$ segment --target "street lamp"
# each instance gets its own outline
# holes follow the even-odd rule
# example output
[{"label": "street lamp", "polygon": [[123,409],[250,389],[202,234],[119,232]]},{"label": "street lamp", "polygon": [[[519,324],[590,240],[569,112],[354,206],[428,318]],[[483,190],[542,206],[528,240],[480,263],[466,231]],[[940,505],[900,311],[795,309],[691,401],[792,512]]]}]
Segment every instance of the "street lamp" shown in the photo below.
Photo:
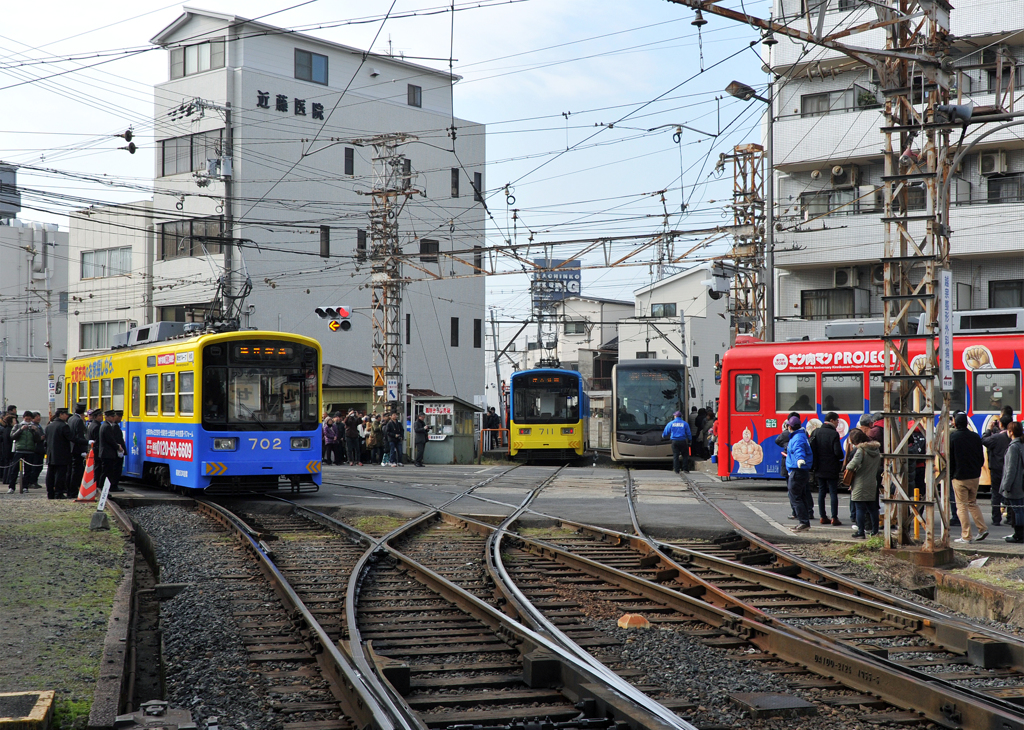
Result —
[{"label": "street lamp", "polygon": [[765,236],[765,326],[764,337],[766,341],[771,342],[775,340],[774,320],[775,316],[774,257],[774,178],[773,155],[773,120],[774,114],[772,93],[774,84],[769,83],[767,97],[759,96],[752,87],[737,81],[732,81],[725,89],[728,94],[743,101],[756,99],[768,105],[767,143],[766,150],[768,174],[767,178]]}]

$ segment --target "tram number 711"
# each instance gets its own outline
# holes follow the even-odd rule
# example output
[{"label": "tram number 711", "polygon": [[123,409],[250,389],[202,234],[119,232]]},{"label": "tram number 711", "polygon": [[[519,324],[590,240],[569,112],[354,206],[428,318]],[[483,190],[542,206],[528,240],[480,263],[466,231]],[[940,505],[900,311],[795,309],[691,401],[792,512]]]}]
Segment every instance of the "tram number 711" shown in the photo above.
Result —
[{"label": "tram number 711", "polygon": [[261,439],[253,438],[248,438],[252,445],[250,450],[256,450],[258,445],[261,450],[280,450],[282,447],[282,438],[276,438],[272,439],[266,438]]}]

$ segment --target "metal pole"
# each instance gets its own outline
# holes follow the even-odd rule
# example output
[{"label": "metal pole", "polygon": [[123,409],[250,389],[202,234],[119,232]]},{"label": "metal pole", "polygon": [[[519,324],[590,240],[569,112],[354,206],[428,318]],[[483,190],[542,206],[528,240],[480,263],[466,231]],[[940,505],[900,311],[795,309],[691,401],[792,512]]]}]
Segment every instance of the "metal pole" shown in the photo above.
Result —
[{"label": "metal pole", "polygon": [[8,340],[5,335],[0,342],[3,346],[2,361],[2,384],[0,384],[0,399],[2,399],[2,403],[3,411],[6,412],[7,405],[6,384],[6,372],[8,345]]},{"label": "metal pole", "polygon": [[[224,231],[228,239],[228,244],[224,252],[224,272],[223,306],[225,310],[222,314],[227,315],[231,310],[230,296],[233,292],[232,284],[233,250],[235,239],[233,227],[234,223],[232,206],[233,188],[232,180],[233,176],[233,139],[231,102],[227,101],[225,105],[225,124],[224,147],[222,151],[222,160],[220,172],[224,182]],[[226,175],[224,169],[225,163],[231,164],[230,175]]]},{"label": "metal pole", "polygon": [[765,274],[764,278],[765,290],[765,320],[764,339],[768,342],[775,342],[775,331],[774,327],[775,311],[774,248],[774,177],[773,154],[774,92],[774,81],[768,85],[768,115],[766,149],[766,157],[767,175],[765,181],[766,188],[765,235]]}]

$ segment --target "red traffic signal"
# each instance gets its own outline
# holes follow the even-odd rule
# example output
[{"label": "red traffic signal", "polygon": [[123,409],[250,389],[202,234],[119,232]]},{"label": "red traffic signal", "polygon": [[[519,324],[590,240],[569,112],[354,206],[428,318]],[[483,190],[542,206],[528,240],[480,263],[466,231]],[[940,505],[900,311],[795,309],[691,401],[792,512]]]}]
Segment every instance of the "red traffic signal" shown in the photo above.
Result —
[{"label": "red traffic signal", "polygon": [[318,307],[314,310],[318,317],[322,319],[347,319],[351,313],[351,308],[343,304],[338,306]]}]

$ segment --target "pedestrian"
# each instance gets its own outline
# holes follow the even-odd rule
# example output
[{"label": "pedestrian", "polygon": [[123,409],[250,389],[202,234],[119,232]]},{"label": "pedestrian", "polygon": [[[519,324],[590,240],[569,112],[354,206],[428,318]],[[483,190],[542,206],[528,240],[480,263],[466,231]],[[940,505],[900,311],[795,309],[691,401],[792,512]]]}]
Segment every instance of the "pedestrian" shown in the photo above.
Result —
[{"label": "pedestrian", "polygon": [[54,419],[49,422],[45,432],[47,471],[45,483],[48,499],[65,499],[65,493],[68,488],[68,471],[71,464],[74,441],[71,430],[68,424],[68,412],[66,408],[61,408],[56,411]]},{"label": "pedestrian", "polygon": [[65,491],[69,498],[75,498],[82,482],[85,466],[86,453],[88,449],[87,428],[84,416],[85,412],[85,403],[76,403],[73,414],[68,418],[68,425],[71,432],[72,446],[71,463],[68,469],[68,476]]},{"label": "pedestrian", "polygon": [[[775,443],[781,448],[780,475],[786,479],[788,486],[789,480],[787,462],[787,446],[794,433],[788,428],[789,421],[794,418],[800,420],[799,412],[791,411],[783,424],[782,432],[776,437]],[[809,488],[803,492],[805,496],[805,509],[810,520],[814,520],[814,497],[812,492]],[[791,509],[790,519],[797,520],[799,515],[796,506],[790,497]]]},{"label": "pedestrian", "polygon": [[990,476],[991,494],[991,506],[992,526],[1001,524],[1002,511],[1001,509],[1002,499],[1000,486],[1002,481],[1004,459],[1011,440],[1006,428],[1012,420],[1002,415],[999,419],[995,419],[991,430],[982,438],[982,442],[987,452]]},{"label": "pedestrian", "polygon": [[971,543],[971,521],[973,520],[978,532],[977,541],[983,540],[989,535],[981,511],[977,504],[977,495],[981,471],[984,461],[983,443],[980,437],[968,429],[968,415],[960,411],[954,418],[955,430],[949,437],[949,469],[956,501],[956,507],[961,525],[961,537],[954,541],[958,543]]},{"label": "pedestrian", "polygon": [[405,466],[402,461],[401,444],[403,437],[403,428],[399,421],[399,414],[393,412],[384,427],[385,435],[389,450],[388,462],[391,467]]},{"label": "pedestrian", "polygon": [[[925,480],[928,463],[927,459],[908,459],[908,481],[911,487],[919,489],[921,494],[925,494]],[[908,454],[915,455],[925,455],[927,448],[926,438],[923,431],[924,427],[923,423],[910,421],[911,435],[908,444]]]},{"label": "pedestrian", "polygon": [[[116,410],[108,410],[103,413],[105,419],[99,430],[99,452],[103,467],[104,478],[110,483],[110,492],[120,492],[125,491],[117,485],[122,473],[124,455],[127,449],[123,438],[123,434],[117,420],[118,416]],[[98,487],[102,490],[103,484],[99,482]]]},{"label": "pedestrian", "polygon": [[372,422],[369,415],[362,415],[361,422],[359,428],[359,432],[361,444],[361,452],[360,461],[367,462],[372,459],[371,450],[371,444],[368,443],[372,435]]},{"label": "pedestrian", "polygon": [[881,469],[881,446],[878,442],[870,440],[862,431],[858,430],[850,433],[849,441],[854,453],[846,468],[855,473],[851,487],[851,499],[856,509],[856,524],[858,529],[852,536],[859,539],[866,537],[868,532],[873,536],[878,534],[879,526],[876,473]]},{"label": "pedestrian", "polygon": [[9,470],[11,466],[13,446],[11,435],[11,431],[16,422],[16,418],[12,417],[9,413],[5,412],[0,418],[0,483],[6,484],[9,479]]},{"label": "pedestrian", "polygon": [[46,439],[43,434],[33,421],[34,412],[26,410],[23,415],[22,422],[13,427],[10,434],[13,445],[13,450],[9,472],[8,493],[12,494],[16,492],[16,484],[20,470],[22,474],[22,482],[20,490],[22,494],[28,493],[28,485],[29,467],[34,465],[36,445]]},{"label": "pedestrian", "polygon": [[1011,441],[1007,448],[1004,459],[1002,473],[1002,480],[999,487],[1003,497],[1014,513],[1013,534],[1004,538],[1006,542],[1020,543],[1024,542],[1024,427],[1020,422],[1010,421],[1007,425],[1007,431]]},{"label": "pedestrian", "polygon": [[[839,478],[842,468],[844,453],[840,443],[841,439],[838,432],[839,415],[834,412],[827,412],[824,421],[809,440],[813,457],[814,471],[818,485],[818,505],[821,524],[842,525],[838,517],[838,490]],[[828,520],[825,500],[827,494],[830,498],[832,519]]]},{"label": "pedestrian", "polygon": [[794,532],[802,532],[810,529],[810,521],[814,514],[808,510],[809,486],[809,475],[813,465],[813,457],[806,432],[802,425],[799,415],[789,417],[787,424],[791,434],[786,446],[786,466],[789,473],[788,488],[791,503],[794,507],[799,524],[790,529]]},{"label": "pedestrian", "polygon": [[28,479],[28,488],[42,488],[38,481],[42,472],[46,453],[46,448],[45,431],[41,423],[41,412],[33,412],[33,422],[39,434],[43,434],[43,437],[37,441],[34,450],[32,457],[31,465],[26,464],[25,471],[25,475]]},{"label": "pedestrian", "polygon": [[357,465],[362,466],[361,457],[361,447],[359,435],[359,427],[361,423],[361,419],[356,414],[354,409],[351,409],[343,422],[345,431],[345,448],[347,456],[347,462],[349,466]]},{"label": "pedestrian", "polygon": [[368,440],[372,438],[372,443],[368,443],[371,449],[371,462],[383,465],[383,461],[385,452],[385,443],[382,431],[382,424],[380,414],[374,414],[371,424],[371,434]]},{"label": "pedestrian", "polygon": [[431,428],[425,424],[424,416],[422,413],[417,415],[414,425],[414,438],[415,452],[414,465],[418,467],[424,467],[423,458],[426,444],[428,440],[428,434]]},{"label": "pedestrian", "polygon": [[99,433],[103,422],[103,415],[101,410],[97,408],[87,412],[88,422],[86,433],[90,450],[93,457],[94,483],[97,489],[101,488],[103,484],[103,476],[102,461],[100,457]]},{"label": "pedestrian", "polygon": [[680,411],[675,411],[673,420],[669,422],[663,430],[662,437],[671,439],[673,458],[673,472],[679,475],[681,467],[687,474],[690,470],[689,460],[690,446],[692,439],[692,433],[688,422],[683,419]]}]

